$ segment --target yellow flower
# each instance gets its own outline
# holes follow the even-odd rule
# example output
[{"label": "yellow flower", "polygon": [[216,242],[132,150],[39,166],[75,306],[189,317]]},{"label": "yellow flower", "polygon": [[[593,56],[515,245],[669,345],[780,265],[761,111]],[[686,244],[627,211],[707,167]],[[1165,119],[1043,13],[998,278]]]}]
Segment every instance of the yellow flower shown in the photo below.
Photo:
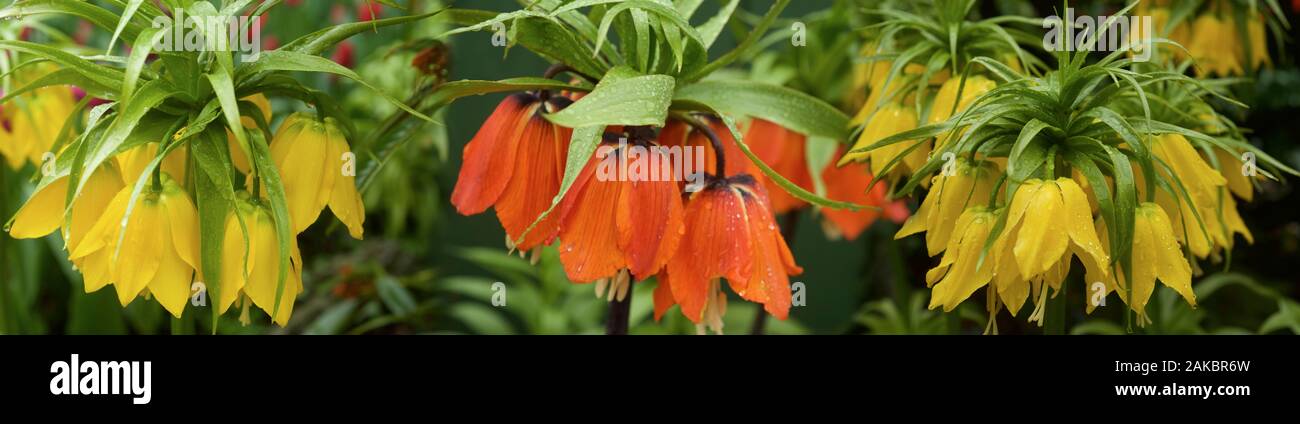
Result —
[{"label": "yellow flower", "polygon": [[[251,302],[272,316],[274,322],[282,326],[286,325],[292,313],[294,301],[302,290],[301,269],[302,262],[296,239],[290,239],[290,268],[287,274],[278,310],[274,314],[276,292],[279,281],[280,251],[273,217],[266,208],[241,198],[227,217],[223,241],[218,306],[221,313],[225,313],[233,303],[243,295],[247,297],[244,308]],[[248,239],[244,239],[246,227]]]},{"label": "yellow flower", "polygon": [[[1166,7],[1150,7],[1144,3],[1138,6],[1133,16],[1150,16],[1152,20],[1152,30],[1155,34],[1146,34],[1142,31],[1146,28],[1142,25],[1133,26],[1130,30],[1130,38],[1136,45],[1145,45],[1147,39],[1158,38],[1162,37],[1179,44],[1185,48],[1189,48],[1190,41],[1188,25],[1184,22],[1166,31],[1171,15],[1170,10]],[[1157,48],[1163,52],[1172,52],[1179,61],[1186,59],[1186,53],[1180,48],[1169,46],[1162,46]]]},{"label": "yellow flower", "polygon": [[980,288],[988,285],[992,278],[995,261],[991,259],[980,262],[983,251],[992,228],[997,220],[996,215],[983,206],[977,206],[965,210],[956,221],[952,238],[948,242],[947,248],[939,265],[927,273],[927,283],[933,286],[929,308],[933,309],[942,305],[945,312],[950,311]]},{"label": "yellow flower", "polygon": [[1240,157],[1223,149],[1215,148],[1213,150],[1219,166],[1219,173],[1224,176],[1228,187],[1236,196],[1247,202],[1252,202],[1254,188],[1250,178],[1243,169],[1244,164]]},{"label": "yellow flower", "polygon": [[[232,162],[237,169],[244,174],[248,174],[250,171],[247,154],[239,144],[233,133],[227,130],[228,147],[231,156]],[[253,103],[262,113],[265,122],[269,124],[272,117],[272,112],[269,100],[265,95],[260,93],[252,96],[246,97],[241,100]],[[241,123],[243,127],[250,130],[254,130],[258,129],[256,121],[252,118],[244,115],[241,119]]]},{"label": "yellow flower", "polygon": [[[898,104],[892,104],[883,108],[867,122],[853,149],[858,149],[867,147],[889,136],[916,128],[917,120],[914,109]],[[904,141],[864,152],[846,154],[837,164],[841,166],[847,163],[870,158],[872,175],[885,175],[884,170],[889,162],[903,153],[915,143],[914,141]],[[921,141],[926,144],[911,151],[891,171],[897,173],[905,173],[913,171],[924,165],[930,152],[927,141]]]},{"label": "yellow flower", "polygon": [[[1237,212],[1235,202],[1225,189],[1229,182],[1221,174],[1207,163],[1186,138],[1177,134],[1166,134],[1151,139],[1150,148],[1155,157],[1170,167],[1169,171],[1157,164],[1157,173],[1169,182],[1175,192],[1159,189],[1155,192],[1155,200],[1169,215],[1175,229],[1174,233],[1179,241],[1188,245],[1193,254],[1200,258],[1204,258],[1221,249],[1233,247],[1233,234],[1242,234],[1249,242],[1253,242],[1252,236]],[[1140,196],[1145,196],[1145,178],[1139,170],[1135,174]]]},{"label": "yellow flower", "polygon": [[[954,116],[958,116],[967,109],[981,96],[987,93],[996,87],[996,83],[981,75],[974,75],[966,79],[965,88],[961,87],[961,78],[950,79],[944,83],[936,94],[929,113],[928,124],[937,124],[948,120]],[[935,139],[935,149],[940,148],[950,140],[959,138],[964,134],[964,130],[958,132],[942,134]],[[959,88],[961,92],[961,99],[957,98]]]},{"label": "yellow flower", "polygon": [[[70,88],[66,86],[48,86],[19,95],[5,104],[0,114],[0,151],[0,156],[4,156],[10,167],[17,170],[27,161],[40,166],[46,153],[51,153],[65,122],[72,117],[76,102]],[[54,70],[52,66],[37,66],[21,71],[15,81],[16,85],[21,86]]]},{"label": "yellow flower", "polygon": [[[1261,68],[1263,66],[1271,66],[1272,62],[1268,50],[1264,19],[1262,16],[1256,19],[1247,19],[1247,26],[1246,31],[1250,47],[1252,57],[1248,59],[1243,57],[1243,61],[1248,61],[1252,70]],[[1242,53],[1246,53],[1243,48]]]},{"label": "yellow flower", "polygon": [[315,221],[326,205],[347,226],[352,237],[362,239],[365,209],[355,185],[356,161],[345,138],[332,118],[326,118],[323,122],[308,114],[295,114],[286,119],[275,136],[271,145],[271,155],[283,181],[294,233],[301,233]]},{"label": "yellow flower", "polygon": [[[1174,236],[1177,232],[1163,208],[1153,203],[1140,204],[1135,213],[1132,253],[1132,302],[1128,298],[1128,288],[1122,267],[1111,275],[1099,275],[1090,270],[1086,275],[1087,281],[1100,281],[1105,283],[1107,292],[1117,291],[1121,297],[1139,316],[1139,325],[1146,322],[1144,309],[1154,289],[1157,279],[1183,296],[1189,304],[1196,307],[1196,297],[1191,286],[1191,270],[1190,265]],[[1098,220],[1096,231],[1104,236],[1106,232],[1104,223]],[[1094,306],[1089,301],[1089,312]]]},{"label": "yellow flower", "polygon": [[1068,178],[1059,178],[1052,181],[1033,179],[1026,181],[1016,191],[1008,211],[1008,216],[1003,236],[1010,247],[1015,266],[1007,266],[1007,272],[1014,271],[1020,280],[1030,280],[1054,271],[1053,267],[1064,261],[1067,267],[1070,254],[1079,256],[1085,265],[1105,273],[1104,265],[1109,264],[1109,257],[1105,252],[1092,225],[1093,219],[1085,194],[1076,182]]},{"label": "yellow flower", "polygon": [[1211,14],[1205,14],[1195,20],[1192,27],[1192,38],[1187,48],[1197,63],[1197,72],[1201,75],[1217,75],[1222,76],[1243,75],[1243,69],[1239,59],[1241,55],[1241,50],[1236,31],[1228,24]]},{"label": "yellow flower", "polygon": [[898,239],[921,232],[926,232],[926,243],[930,256],[935,256],[948,246],[950,237],[959,218],[967,207],[983,205],[989,201],[998,171],[997,166],[991,162],[985,161],[973,165],[964,157],[958,157],[952,176],[938,175],[933,178],[934,186],[925,197],[916,213],[908,218],[894,238]]},{"label": "yellow flower", "polygon": [[147,293],[158,300],[173,316],[180,317],[190,293],[190,284],[199,262],[198,214],[188,194],[164,172],[160,177],[161,189],[155,192],[151,186],[139,195],[128,217],[127,212],[133,187],[124,186],[109,203],[103,214],[72,252],[72,260],[107,261],[107,281],[114,285],[121,303],[124,307],[140,295]]},{"label": "yellow flower", "polygon": [[[954,78],[945,82],[936,94],[931,109],[927,124],[934,124],[946,121],[954,115],[954,104],[956,104],[955,113],[959,114],[964,111],[980,96],[992,90],[996,85],[992,80],[980,75],[973,75],[966,79],[965,88],[961,87],[962,78]],[[961,99],[957,98],[959,88],[961,92]]]},{"label": "yellow flower", "polygon": [[[133,187],[142,176],[146,167],[157,157],[159,143],[146,143],[117,154],[114,159],[122,171],[121,175],[125,184]],[[163,172],[184,182],[187,174],[186,163],[188,153],[188,146],[181,146],[170,152],[160,165]]]}]

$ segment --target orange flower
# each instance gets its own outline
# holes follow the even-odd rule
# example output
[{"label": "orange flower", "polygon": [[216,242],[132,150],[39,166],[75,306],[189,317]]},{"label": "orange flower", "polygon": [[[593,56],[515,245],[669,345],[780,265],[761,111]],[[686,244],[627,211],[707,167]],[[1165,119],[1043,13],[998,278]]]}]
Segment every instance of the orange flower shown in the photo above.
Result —
[{"label": "orange flower", "polygon": [[[669,164],[668,155],[661,147],[650,142],[634,140],[631,144],[607,143],[602,145],[584,169],[560,205],[559,232],[561,261],[570,280],[582,284],[612,277],[625,268],[639,281],[656,274],[676,251],[683,232],[683,209],[679,186],[671,176],[673,169],[660,169],[657,164]],[[620,175],[621,164],[627,164]]]},{"label": "orange flower", "polygon": [[[825,183],[828,198],[855,203],[860,205],[881,207],[881,210],[867,209],[857,211],[826,209],[820,210],[826,219],[823,223],[823,228],[830,238],[843,238],[853,241],[882,215],[899,225],[911,215],[903,201],[890,201],[885,183],[877,183],[870,191],[866,190],[873,178],[865,164],[859,163],[851,163],[839,168],[833,163],[829,163],[822,173],[822,178]],[[842,148],[837,157],[843,154]]]},{"label": "orange flower", "polygon": [[[791,305],[790,276],[802,273],[779,230],[769,206],[766,190],[749,175],[742,174],[727,178],[715,178],[702,190],[693,194],[687,204],[684,217],[686,230],[677,252],[667,264],[667,272],[672,278],[662,278],[659,285],[668,286],[655,296],[657,301],[666,301],[664,294],[670,291],[672,300],[682,306],[683,314],[701,326],[720,331],[726,301],[718,278],[726,278],[731,288],[744,299],[763,304],[768,312],[780,319],[786,319]],[[668,306],[656,305],[660,313]]]},{"label": "orange flower", "polygon": [[[559,189],[572,130],[552,124],[542,114],[556,112],[571,103],[569,98],[530,92],[511,95],[501,103],[463,150],[463,164],[450,201],[462,215],[477,214],[494,205],[499,220],[505,229],[511,243],[520,239],[526,229],[548,208]],[[537,225],[517,247],[526,251],[553,239],[558,230],[553,214]]]},{"label": "orange flower", "polygon": [[[778,173],[805,190],[813,190],[813,182],[807,163],[805,151],[806,137],[802,134],[798,133],[766,120],[754,119],[745,135],[745,139],[756,156]],[[774,214],[783,214],[805,206],[807,203],[791,195],[757,170],[755,166],[751,172],[761,181],[769,193]],[[739,160],[740,156],[728,155]]]}]

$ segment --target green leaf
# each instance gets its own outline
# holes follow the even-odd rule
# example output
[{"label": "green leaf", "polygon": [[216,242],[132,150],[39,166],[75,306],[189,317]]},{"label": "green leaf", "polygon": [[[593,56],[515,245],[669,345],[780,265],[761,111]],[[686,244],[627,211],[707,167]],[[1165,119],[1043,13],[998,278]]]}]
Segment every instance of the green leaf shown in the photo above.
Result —
[{"label": "green leaf", "polygon": [[758,24],[750,31],[749,36],[734,49],[716,60],[695,71],[683,76],[683,81],[697,81],[717,70],[727,66],[739,58],[757,42],[774,22],[791,0],[777,0]]},{"label": "green leaf", "polygon": [[[113,30],[119,21],[118,15],[84,0],[27,0],[25,1],[18,1],[5,8],[0,10],[0,20],[6,20],[48,14],[57,14],[70,15],[82,18],[106,30]],[[123,28],[122,33],[129,37],[134,37],[141,29],[141,25],[134,23],[130,23]]]},{"label": "green leaf", "polygon": [[784,87],[762,83],[745,81],[718,81],[699,82],[679,88],[674,100],[708,105],[719,112],[764,119],[805,135],[825,137],[843,141],[848,138],[849,117],[831,105],[804,93]]},{"label": "green leaf", "polygon": [[253,140],[249,144],[252,149],[253,163],[256,167],[256,173],[267,195],[274,220],[279,252],[279,273],[277,279],[277,286],[272,317],[274,319],[280,310],[280,305],[282,301],[294,302],[294,299],[282,299],[285,285],[290,266],[291,245],[295,236],[291,229],[286,195],[281,177],[271,158],[268,146],[260,132],[251,132]]},{"label": "green leaf", "polygon": [[743,140],[743,136],[736,126],[734,120],[725,115],[720,115],[742,152],[770,178],[779,186],[795,197],[805,201],[825,208],[840,209],[855,211],[866,209],[879,209],[874,207],[860,205],[849,202],[834,201],[817,195],[806,190],[790,181],[784,176],[774,170],[753,153]]},{"label": "green leaf", "polygon": [[136,41],[127,61],[121,89],[120,100],[127,103],[134,91],[140,75],[145,65],[147,58],[153,47],[165,34],[166,29],[155,29],[151,28],[142,32]]},{"label": "green leaf", "polygon": [[368,31],[372,31],[378,28],[419,21],[441,13],[445,10],[439,10],[425,14],[395,17],[369,21],[348,23],[337,25],[317,31],[294,40],[282,46],[280,50],[286,50],[309,55],[318,55],[339,43],[357,34]]},{"label": "green leaf", "polygon": [[126,7],[123,11],[116,27],[109,41],[105,54],[111,54],[116,41],[130,22],[132,18],[143,2],[143,0],[129,0]]},{"label": "green leaf", "polygon": [[[95,170],[106,160],[118,151],[146,114],[156,106],[175,93],[156,81],[151,81],[143,86],[132,102],[126,105],[120,105],[122,109],[117,118],[110,124],[104,137],[98,144],[92,144],[91,155],[87,157],[89,161],[84,170]],[[74,198],[79,193],[93,172],[83,172],[77,181]]]},{"label": "green leaf", "polygon": [[[212,332],[216,333],[220,312],[219,307],[222,260],[227,218],[234,208],[235,197],[229,169],[233,166],[225,155],[228,150],[223,134],[219,137],[212,132],[206,132],[190,144],[195,164],[193,171],[200,231],[200,261],[211,304],[212,321],[213,325]],[[243,227],[245,234],[245,242],[247,242],[247,228]],[[240,220],[241,226],[246,225]]]},{"label": "green leaf", "polygon": [[473,80],[464,80],[445,83],[438,87],[430,97],[429,102],[433,109],[448,104],[462,97],[502,92],[514,92],[532,90],[554,90],[587,91],[588,89],[563,83],[552,79],[529,77],[523,77],[495,81]]},{"label": "green leaf", "polygon": [[569,28],[547,18],[530,17],[514,20],[512,43],[517,43],[548,60],[566,64],[583,74],[589,76],[603,75],[610,68],[600,57],[594,54],[594,50],[577,38]]},{"label": "green leaf", "polygon": [[96,64],[71,53],[49,46],[17,40],[0,40],[0,49],[29,53],[55,62],[66,67],[73,69],[85,77],[114,91],[120,90],[120,82],[123,77],[123,73],[116,69]]},{"label": "green leaf", "polygon": [[699,27],[697,29],[702,39],[704,48],[707,49],[712,46],[739,4],[739,0],[730,0],[722,6],[717,14]]},{"label": "green leaf", "polygon": [[[672,98],[675,81],[672,77],[664,75],[645,75],[612,79],[607,76],[588,94],[561,111],[546,116],[551,122],[565,127],[574,128],[615,125],[639,126],[643,125],[660,126],[664,125]],[[609,73],[616,74],[627,71],[616,68]]]},{"label": "green leaf", "polygon": [[515,244],[520,244],[531,230],[540,222],[553,212],[562,200],[594,153],[596,148],[603,139],[605,126],[601,125],[575,128],[571,137],[569,149],[567,153],[566,166],[560,188],[549,207],[523,232]]}]

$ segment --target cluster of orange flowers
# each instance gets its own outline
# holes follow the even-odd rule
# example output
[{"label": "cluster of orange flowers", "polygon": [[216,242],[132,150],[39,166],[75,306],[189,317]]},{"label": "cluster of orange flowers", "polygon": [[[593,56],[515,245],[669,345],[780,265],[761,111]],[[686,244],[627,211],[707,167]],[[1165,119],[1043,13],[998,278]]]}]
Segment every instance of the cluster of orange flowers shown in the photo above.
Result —
[{"label": "cluster of orange flowers", "polygon": [[[598,293],[608,289],[610,298],[623,298],[633,282],[658,277],[654,298],[656,319],[676,304],[701,330],[721,331],[726,302],[720,279],[725,278],[733,291],[746,300],[761,303],[770,314],[785,320],[791,306],[790,276],[801,273],[774,216],[809,206],[781,190],[746,160],[724,123],[712,117],[690,118],[692,122],[672,119],[657,132],[645,127],[607,128],[603,142],[551,213],[546,214],[561,187],[572,130],[550,123],[543,114],[557,112],[573,102],[572,98],[541,91],[511,94],[498,106],[463,151],[463,164],[451,199],[460,214],[471,215],[493,208],[507,235],[507,246],[525,252],[559,241],[560,260],[571,282],[597,283]],[[637,155],[648,154],[650,162],[677,166],[658,147],[678,147],[705,152],[703,187],[689,193],[684,181],[599,177],[597,167],[608,158],[637,160]],[[746,137],[757,156],[797,184],[811,190],[813,183],[804,152],[805,136],[757,118],[749,126]],[[866,193],[871,176],[863,165],[828,166],[822,172],[830,197],[865,205],[885,205],[884,187]],[[883,212],[868,210],[855,212],[825,210],[832,233],[851,239],[857,236]],[[908,215],[901,203],[892,203],[883,213],[900,223]]]}]

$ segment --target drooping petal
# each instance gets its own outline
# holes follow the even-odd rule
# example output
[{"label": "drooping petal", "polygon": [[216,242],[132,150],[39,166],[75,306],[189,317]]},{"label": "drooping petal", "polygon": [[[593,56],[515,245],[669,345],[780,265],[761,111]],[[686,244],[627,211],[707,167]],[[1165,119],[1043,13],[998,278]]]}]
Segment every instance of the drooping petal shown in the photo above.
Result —
[{"label": "drooping petal", "polygon": [[162,232],[161,242],[162,246],[162,252],[157,272],[147,285],[148,290],[161,305],[176,318],[180,318],[190,294],[190,289],[194,268],[185,262],[178,253],[173,243],[172,230],[174,223],[164,222],[157,226]]},{"label": "drooping petal", "polygon": [[786,319],[792,302],[789,275],[796,275],[803,272],[795,263],[774,219],[772,211],[768,209],[763,189],[757,186],[749,189],[742,185],[738,188],[744,199],[745,212],[748,218],[752,260],[751,271],[744,283],[744,289],[736,292],[743,297],[752,301],[763,303],[766,311],[779,319]]},{"label": "drooping petal", "polygon": [[716,184],[693,194],[685,209],[684,219],[686,230],[676,253],[666,266],[671,277],[672,293],[682,308],[683,314],[695,322],[700,322],[703,309],[709,298],[709,281],[715,278],[724,277],[731,281],[744,281],[751,272],[752,260],[750,233],[743,202],[740,195],[726,185]]},{"label": "drooping petal", "polygon": [[560,187],[566,161],[569,140],[572,134],[571,129],[556,126],[540,115],[533,115],[527,119],[527,123],[520,138],[515,162],[508,166],[513,167],[511,180],[496,203],[495,209],[498,219],[512,241],[525,237],[516,247],[526,252],[554,238],[558,230],[558,214],[552,213],[540,222],[525,235],[525,231],[550,207]]},{"label": "drooping petal", "polygon": [[49,184],[34,193],[15,215],[9,231],[10,236],[19,239],[29,239],[42,237],[52,233],[59,228],[63,221],[65,200],[68,188],[68,180],[66,176]]},{"label": "drooping petal", "polygon": [[[225,313],[247,285],[247,276],[255,265],[259,247],[253,243],[254,235],[261,231],[257,219],[252,219],[252,215],[239,210],[246,206],[240,203],[228,216],[226,220],[223,241],[218,304],[220,313]],[[241,216],[245,225],[239,225]],[[246,228],[248,237],[244,237]]]},{"label": "drooping petal", "polygon": [[[292,307],[286,303],[293,303],[297,296],[299,284],[293,277],[286,276],[282,286],[279,279],[280,267],[280,251],[273,220],[265,210],[260,209],[253,214],[258,224],[256,233],[251,234],[251,244],[255,246],[256,257],[244,290],[253,303],[272,316],[274,322],[284,326]],[[279,309],[276,308],[276,292],[281,291]],[[287,275],[295,274],[292,270],[288,270]]]},{"label": "drooping petal", "polygon": [[[675,254],[684,231],[682,202],[680,193],[676,182],[665,179],[655,181],[632,181],[624,182],[619,211],[627,215],[627,238],[620,241],[620,249],[626,253],[627,267],[633,275],[639,279],[644,279],[659,272],[668,261]],[[652,150],[649,154],[652,161],[660,161],[664,159],[663,154]]]},{"label": "drooping petal", "polygon": [[559,234],[560,242],[560,258],[571,281],[585,283],[608,277],[624,267],[626,263],[618,242],[619,234],[615,217],[622,190],[622,184],[615,180],[603,181],[595,176],[596,157],[591,164],[586,167],[562,202]]},{"label": "drooping petal", "polygon": [[122,240],[112,267],[115,285],[121,305],[126,306],[143,290],[154,277],[160,268],[164,251],[164,231],[159,227],[164,215],[156,198],[142,198],[131,211],[127,224],[123,229]]},{"label": "drooping petal", "polygon": [[1152,234],[1154,244],[1156,274],[1160,281],[1176,291],[1186,299],[1192,306],[1196,306],[1196,297],[1191,286],[1191,269],[1187,260],[1173,235],[1173,230],[1168,217],[1163,210],[1156,205],[1148,203],[1143,205],[1139,214],[1143,215]]},{"label": "drooping petal", "polygon": [[298,125],[285,129],[275,136],[271,144],[271,155],[283,183],[292,229],[295,234],[302,232],[315,222],[328,201],[329,189],[332,188],[336,172],[330,164],[336,163],[331,156],[327,132],[324,124],[313,119],[303,118]]},{"label": "drooping petal", "polygon": [[328,200],[328,205],[331,211],[348,229],[350,236],[359,240],[363,238],[364,232],[365,211],[364,204],[356,186],[355,177],[356,161],[342,133],[334,125],[327,125],[329,152],[328,163],[334,165],[327,168],[326,173],[331,175],[332,180]]},{"label": "drooping petal", "polygon": [[[1083,191],[1073,180],[1064,178],[1057,179],[1057,184],[1061,191],[1065,216],[1060,223],[1067,225],[1067,231],[1072,242],[1083,252],[1090,257],[1085,263],[1102,264],[1109,264],[1109,258],[1103,248],[1092,223],[1094,219],[1091,214],[1091,208]],[[1103,266],[1098,270],[1104,275],[1107,271]]]},{"label": "drooping petal", "polygon": [[[1017,234],[1013,250],[1021,275],[1031,277],[1048,271],[1064,253],[1068,247],[1069,235],[1061,228],[1064,211],[1063,201],[1060,188],[1055,182],[1044,182],[1032,195],[1028,208],[1034,212],[1024,214],[1023,222]],[[1020,197],[1019,192],[1016,197]]]},{"label": "drooping petal", "polygon": [[102,166],[87,181],[80,194],[74,201],[71,210],[71,224],[65,231],[66,248],[70,252],[74,251],[90,230],[100,219],[118,192],[122,190],[123,186],[119,172],[111,166]]},{"label": "drooping petal", "polygon": [[653,294],[654,317],[656,321],[660,321],[669,308],[676,304],[669,279],[667,271],[660,273],[657,277],[657,284]]},{"label": "drooping petal", "polygon": [[488,118],[473,139],[463,149],[463,163],[450,201],[462,215],[470,215],[482,212],[495,203],[513,176],[518,139],[530,117],[537,112],[539,102],[530,94],[515,94],[507,97]]},{"label": "drooping petal", "polygon": [[168,223],[171,240],[169,242],[174,246],[175,252],[181,259],[192,268],[198,269],[200,264],[199,222],[196,208],[186,192],[174,186],[174,190],[170,190],[162,195],[162,205],[166,213],[165,218]]}]

